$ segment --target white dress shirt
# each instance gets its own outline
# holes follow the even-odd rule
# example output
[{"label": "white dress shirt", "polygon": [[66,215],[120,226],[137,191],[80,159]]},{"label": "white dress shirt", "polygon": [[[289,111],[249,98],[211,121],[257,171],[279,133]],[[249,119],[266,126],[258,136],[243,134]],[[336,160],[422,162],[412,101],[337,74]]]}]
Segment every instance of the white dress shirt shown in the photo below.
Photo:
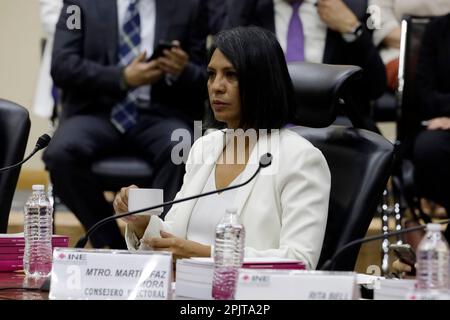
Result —
[{"label": "white dress shirt", "polygon": [[[141,42],[140,51],[142,52],[146,51],[148,57],[150,57],[153,52],[154,48],[155,28],[156,18],[156,11],[155,0],[140,0],[138,3],[138,8],[140,16],[141,30]],[[119,34],[121,33],[130,0],[117,0],[118,18],[118,22]],[[147,86],[142,86],[137,89],[140,100],[146,101],[150,101],[150,92],[151,88],[148,84]]]},{"label": "white dress shirt", "polygon": [[[304,0],[299,9],[299,12],[303,27],[304,35],[304,45],[305,61],[307,62],[322,63],[325,48],[327,32],[327,26],[321,19],[317,12],[317,8],[314,4],[316,0]],[[284,52],[286,52],[287,44],[288,27],[292,13],[292,6],[284,0],[274,0],[275,26],[276,35],[281,46]]]}]

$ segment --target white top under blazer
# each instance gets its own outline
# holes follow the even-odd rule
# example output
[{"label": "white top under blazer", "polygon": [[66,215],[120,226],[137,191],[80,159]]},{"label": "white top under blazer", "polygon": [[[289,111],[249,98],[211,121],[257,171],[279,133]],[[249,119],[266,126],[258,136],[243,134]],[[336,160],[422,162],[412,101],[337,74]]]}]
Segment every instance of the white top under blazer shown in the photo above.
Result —
[{"label": "white top under blazer", "polygon": [[[251,153],[247,166],[239,180],[243,182],[250,178],[255,171],[248,168],[256,169],[261,156],[270,151],[273,157],[272,164],[263,170],[248,184],[238,189],[234,203],[229,205],[237,209],[246,231],[245,244],[245,257],[280,257],[296,259],[304,261],[308,269],[315,269],[320,256],[327,220],[331,179],[328,165],[322,153],[303,137],[288,129],[281,129],[269,134],[260,132],[258,140]],[[227,143],[231,140],[229,135],[222,131],[217,130],[198,139],[192,146],[186,165],[186,171],[181,189],[176,196],[177,199],[202,193],[219,157]],[[192,200],[173,205],[163,221],[158,216],[152,216],[143,237],[158,235],[161,229],[183,239],[187,237],[187,231],[197,200]],[[143,249],[138,238],[126,228],[125,236],[129,250]]]},{"label": "white top under blazer", "polygon": [[[204,197],[198,199],[193,209],[188,225],[186,238],[193,241],[207,245],[214,245],[215,239],[215,228],[225,215],[225,209],[232,207],[240,188],[236,188],[228,191],[214,194]],[[201,193],[204,193],[216,190],[215,170],[212,170],[205,186]],[[238,185],[241,181],[242,172],[229,185]]]}]

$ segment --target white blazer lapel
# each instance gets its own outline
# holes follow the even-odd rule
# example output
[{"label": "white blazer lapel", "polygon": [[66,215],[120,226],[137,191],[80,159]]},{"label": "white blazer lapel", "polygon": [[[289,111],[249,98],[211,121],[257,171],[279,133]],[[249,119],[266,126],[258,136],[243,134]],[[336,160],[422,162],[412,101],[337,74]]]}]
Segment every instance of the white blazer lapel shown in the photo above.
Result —
[{"label": "white blazer lapel", "polygon": [[[182,197],[188,197],[202,193],[202,192],[211,173],[215,166],[215,164],[225,145],[224,134],[220,132],[214,132],[209,135],[204,137],[205,141],[199,150],[195,150],[195,154],[192,155],[191,164],[193,166],[190,181],[186,186],[182,186],[186,189]],[[198,199],[188,201],[178,204],[176,220],[173,226],[174,230],[174,233],[182,237],[186,237],[188,224],[194,207],[198,200]]]}]

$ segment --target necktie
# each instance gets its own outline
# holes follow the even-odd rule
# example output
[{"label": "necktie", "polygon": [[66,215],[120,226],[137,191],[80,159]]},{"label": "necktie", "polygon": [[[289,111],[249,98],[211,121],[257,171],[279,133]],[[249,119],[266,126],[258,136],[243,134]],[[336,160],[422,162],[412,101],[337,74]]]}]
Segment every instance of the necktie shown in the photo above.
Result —
[{"label": "necktie", "polygon": [[[141,45],[140,28],[141,30],[139,11],[137,7],[138,0],[130,0],[125,17],[124,22],[119,35],[119,46],[118,51],[119,65],[126,66],[132,62],[140,53],[140,43]],[[129,129],[136,124],[138,115],[137,95],[134,90],[131,90],[123,100],[112,108],[111,115],[111,121],[120,133],[124,133]]]},{"label": "necktie", "polygon": [[291,3],[293,11],[289,23],[287,39],[286,60],[287,62],[298,61],[304,61],[304,39],[303,26],[300,17],[299,12],[299,8],[302,1],[295,1]]}]

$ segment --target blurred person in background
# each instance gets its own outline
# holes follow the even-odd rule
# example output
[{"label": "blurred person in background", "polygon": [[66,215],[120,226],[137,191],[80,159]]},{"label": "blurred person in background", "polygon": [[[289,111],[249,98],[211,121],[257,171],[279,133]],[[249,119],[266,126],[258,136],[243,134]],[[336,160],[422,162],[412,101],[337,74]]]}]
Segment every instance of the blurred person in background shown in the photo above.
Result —
[{"label": "blurred person in background", "polygon": [[[425,124],[424,130],[417,137],[414,147],[414,153],[415,181],[421,195],[436,202],[444,207],[448,214],[450,210],[450,81],[450,64],[448,63],[450,54],[450,13],[430,22],[424,34],[417,70],[417,78],[419,94],[421,99],[422,113]],[[402,272],[410,272],[413,268],[398,260],[393,263],[393,269]],[[447,240],[450,241],[450,227],[447,226],[444,234]]]},{"label": "blurred person in background", "polygon": [[[43,159],[50,174],[55,193],[76,216],[87,230],[100,220],[113,214],[112,204],[107,202],[103,195],[102,187],[91,173],[91,166],[95,160],[108,155],[120,155],[120,151],[128,150],[148,160],[154,170],[150,187],[164,190],[164,201],[172,200],[181,185],[184,172],[184,164],[172,159],[172,150],[175,145],[183,151],[189,150],[193,133],[193,121],[202,119],[206,94],[206,49],[207,19],[206,0],[172,0],[168,1],[146,0],[65,0],[56,29],[52,59],[51,72],[54,82],[62,90],[62,111],[58,116],[59,124],[51,142],[45,151]],[[91,239],[93,247],[126,248],[117,224],[111,223],[101,228]],[[164,50],[160,56],[149,59],[162,40],[172,43],[172,48]],[[182,129],[190,134],[190,138],[174,142],[170,137],[174,131]]]},{"label": "blurred person in background", "polygon": [[54,86],[51,78],[50,71],[51,57],[53,45],[53,39],[57,22],[59,18],[63,2],[62,0],[39,0],[40,6],[40,18],[45,38],[44,37],[45,44],[42,57],[33,104],[33,110],[35,114],[41,117],[49,119],[53,116],[54,109],[58,99],[57,90]]},{"label": "blurred person in background", "polygon": [[450,66],[449,62],[450,46],[450,13],[445,16],[437,18],[429,23],[424,35],[417,68],[417,86],[421,104],[421,113],[425,127],[415,140],[413,160],[415,169],[415,179],[421,195],[436,202],[444,207],[448,215],[450,211],[450,83]]},{"label": "blurred person in background", "polygon": [[447,14],[450,10],[450,0],[369,0],[369,4],[379,8],[380,28],[375,29],[373,33],[373,39],[374,43],[379,49],[381,57],[386,66],[388,89],[395,92],[398,86],[398,72],[400,47],[401,25],[401,20],[404,15],[423,16],[438,16]]},{"label": "blurred person in background", "polygon": [[366,25],[367,2],[358,0],[226,0],[223,28],[228,28],[240,26],[256,25],[267,29],[275,33],[285,54],[287,63],[301,61],[317,63],[354,65],[359,66],[363,69],[363,76],[359,86],[352,95],[355,103],[364,119],[364,128],[379,132],[370,116],[370,101],[376,99],[384,92],[386,85],[386,75],[384,65],[372,40],[371,34]]}]

